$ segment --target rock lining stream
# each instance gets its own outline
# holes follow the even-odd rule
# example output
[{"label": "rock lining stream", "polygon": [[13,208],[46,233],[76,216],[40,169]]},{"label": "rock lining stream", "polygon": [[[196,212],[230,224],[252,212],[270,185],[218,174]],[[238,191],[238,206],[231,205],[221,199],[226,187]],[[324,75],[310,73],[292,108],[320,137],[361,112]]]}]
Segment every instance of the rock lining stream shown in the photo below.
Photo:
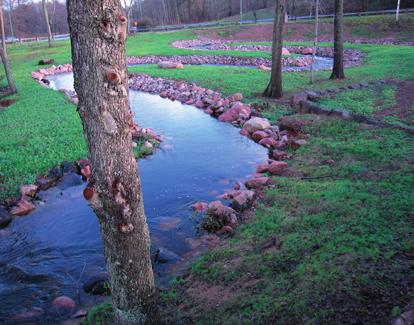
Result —
[{"label": "rock lining stream", "polygon": [[[268,150],[239,134],[240,130],[227,123],[221,123],[197,108],[141,92],[130,91],[131,108],[141,126],[151,126],[165,137],[161,147],[153,156],[139,161],[146,212],[151,231],[153,254],[160,248],[164,263],[154,263],[159,285],[166,285],[171,275],[178,273],[207,247],[210,241],[217,240],[212,236],[208,237],[196,230],[200,216],[191,211],[190,207],[197,201],[215,201],[218,195],[232,188],[236,182],[242,182],[255,172],[256,164],[268,161]],[[50,308],[52,299],[63,294],[75,299],[78,306],[93,304],[96,299],[88,296],[82,291],[82,286],[88,278],[105,271],[105,265],[97,219],[81,194],[85,184],[71,174],[70,179],[64,178],[58,186],[37,195],[42,199],[37,204],[36,210],[27,216],[18,218],[7,228],[2,231],[0,246],[1,257],[0,264],[0,299],[2,303],[0,318],[16,325],[25,314],[38,312],[43,323],[67,319],[75,310],[62,311]],[[48,77],[56,89],[73,89],[73,78],[71,74],[58,74]]]}]

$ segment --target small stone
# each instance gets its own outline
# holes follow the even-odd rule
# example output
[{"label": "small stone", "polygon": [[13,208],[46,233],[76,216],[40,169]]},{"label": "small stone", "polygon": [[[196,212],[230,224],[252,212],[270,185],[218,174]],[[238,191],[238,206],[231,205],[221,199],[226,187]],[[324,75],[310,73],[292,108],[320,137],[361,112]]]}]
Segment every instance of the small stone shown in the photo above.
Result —
[{"label": "small stone", "polygon": [[268,169],[271,174],[274,175],[281,175],[284,170],[288,167],[288,164],[286,162],[280,161],[274,161],[274,162],[270,164]]},{"label": "small stone", "polygon": [[265,138],[261,140],[260,139],[259,144],[268,148],[275,147],[279,146],[278,145],[278,143],[275,139],[271,138]]},{"label": "small stone", "polygon": [[269,184],[271,180],[270,179],[269,177],[256,177],[247,181],[245,184],[248,189],[259,189]]},{"label": "small stone", "polygon": [[29,201],[28,201],[26,197],[22,197],[15,207],[12,208],[10,212],[11,215],[14,216],[23,216],[28,214],[35,209],[35,205]]},{"label": "small stone", "polygon": [[270,136],[264,131],[259,130],[259,131],[254,132],[252,135],[252,139],[257,142],[261,141],[262,139],[267,138]]},{"label": "small stone", "polygon": [[267,164],[259,164],[256,169],[256,172],[259,173],[266,173],[268,171],[269,165]]},{"label": "small stone", "polygon": [[66,296],[59,296],[53,300],[52,304],[54,307],[63,308],[74,308],[76,305],[75,301],[72,299]]},{"label": "small stone", "polygon": [[165,248],[161,247],[156,251],[155,258],[156,259],[154,259],[156,263],[164,264],[165,263],[172,263],[177,261],[181,258],[178,255],[171,251]]},{"label": "small stone", "polygon": [[243,125],[243,129],[244,129],[250,134],[260,130],[264,130],[270,128],[271,128],[271,126],[270,122],[266,119],[264,118],[254,117],[249,120]]},{"label": "small stone", "polygon": [[230,226],[226,225],[227,226],[223,226],[219,231],[218,229],[217,234],[232,234],[234,233],[234,229]]},{"label": "small stone", "polygon": [[230,103],[240,101],[244,100],[243,99],[243,95],[240,93],[236,93],[234,94],[229,96],[228,99]]},{"label": "small stone", "polygon": [[274,150],[272,154],[272,158],[278,161],[282,161],[282,160],[286,159],[287,155],[287,153],[283,151],[279,150]]},{"label": "small stone", "polygon": [[204,202],[198,202],[196,203],[191,206],[194,211],[201,212],[206,211],[208,208],[208,204]]},{"label": "small stone", "polygon": [[30,184],[32,185],[24,185],[20,187],[20,192],[22,196],[34,197],[36,194],[39,188],[37,185],[36,185]]}]

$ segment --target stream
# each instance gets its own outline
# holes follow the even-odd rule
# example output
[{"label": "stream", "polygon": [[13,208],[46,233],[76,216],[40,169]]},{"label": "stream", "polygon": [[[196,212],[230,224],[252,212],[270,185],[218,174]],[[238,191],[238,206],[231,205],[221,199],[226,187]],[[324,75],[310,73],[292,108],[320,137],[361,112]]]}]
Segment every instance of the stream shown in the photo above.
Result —
[{"label": "stream", "polygon": [[[205,235],[199,228],[201,216],[191,211],[191,205],[198,201],[212,201],[226,190],[232,188],[237,181],[243,181],[254,172],[257,164],[266,161],[268,157],[267,149],[240,135],[239,130],[230,124],[221,123],[197,108],[141,92],[130,91],[130,102],[136,121],[140,126],[152,128],[164,138],[160,149],[151,156],[138,161],[146,213],[151,233],[152,255],[160,248],[165,259],[162,263],[153,263],[158,286],[168,286],[171,277],[182,273],[194,259],[207,249],[202,239]],[[65,295],[75,300],[78,308],[93,302],[95,298],[84,293],[82,286],[90,277],[105,271],[105,263],[97,218],[81,194],[85,184],[73,174],[66,177],[55,187],[39,194],[40,200],[37,204],[36,210],[27,216],[16,218],[12,224],[0,233],[0,324],[23,324],[15,315],[29,311],[34,307],[44,310],[39,319],[41,324],[55,324],[70,317],[73,310],[68,313],[53,311],[50,303],[56,296]],[[73,74],[60,74],[48,78],[53,88],[73,89]]]}]

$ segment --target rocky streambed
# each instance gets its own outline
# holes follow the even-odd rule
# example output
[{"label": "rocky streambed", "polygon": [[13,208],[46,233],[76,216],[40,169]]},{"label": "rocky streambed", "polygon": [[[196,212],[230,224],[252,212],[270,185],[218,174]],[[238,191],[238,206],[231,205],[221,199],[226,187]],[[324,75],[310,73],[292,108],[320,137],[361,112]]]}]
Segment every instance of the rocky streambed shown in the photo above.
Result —
[{"label": "rocky streambed", "polygon": [[[219,93],[199,86],[193,83],[155,78],[144,75],[132,75],[130,81],[130,97],[134,120],[145,128],[152,127],[155,133],[163,133],[163,141],[160,148],[154,155],[139,161],[146,212],[150,226],[154,269],[160,285],[167,285],[169,277],[184,271],[192,261],[210,246],[215,245],[220,240],[217,235],[233,232],[240,221],[243,211],[253,203],[261,189],[271,183],[268,173],[275,175],[281,174],[289,166],[283,160],[288,156],[282,149],[287,146],[296,147],[304,144],[306,140],[296,138],[291,132],[282,130],[260,117],[260,113],[249,105],[243,103],[241,93],[226,97]],[[82,194],[85,184],[80,176],[68,166],[55,187],[40,189],[31,194],[29,186],[25,195],[33,194],[32,203],[36,209],[24,217],[17,217],[1,231],[0,252],[0,298],[3,304],[0,314],[0,319],[11,324],[30,322],[47,323],[56,323],[68,318],[82,317],[89,307],[102,299],[85,294],[93,288],[101,294],[106,274],[98,223]],[[46,69],[33,74],[34,78],[44,85],[52,86],[68,94],[71,100],[76,102],[70,64]],[[205,215],[198,212],[207,212],[210,228],[215,234],[208,234],[200,228]],[[81,166],[82,175],[91,171],[87,163]]]}]

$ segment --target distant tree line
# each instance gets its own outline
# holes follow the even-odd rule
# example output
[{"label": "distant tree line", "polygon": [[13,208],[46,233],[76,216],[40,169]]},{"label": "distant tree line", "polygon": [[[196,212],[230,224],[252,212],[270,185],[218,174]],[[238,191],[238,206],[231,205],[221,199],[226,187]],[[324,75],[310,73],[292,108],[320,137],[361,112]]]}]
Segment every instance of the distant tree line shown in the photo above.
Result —
[{"label": "distant tree line", "polygon": [[[155,0],[123,0],[122,3],[127,17],[144,27],[162,25],[193,23],[222,19],[240,14],[240,3],[244,13],[251,12],[256,16],[261,9],[274,8],[275,0]],[[44,11],[41,1],[25,0],[4,0],[3,5],[5,32],[7,36],[19,38],[41,36],[47,36],[47,26],[45,22]],[[51,30],[53,34],[68,34],[66,0],[44,0],[47,8]],[[344,12],[358,12],[376,10],[396,9],[397,0],[349,0],[344,3]],[[313,10],[315,0],[288,0],[286,9],[289,15],[296,16],[309,15]],[[320,0],[321,14],[334,12],[334,0]],[[407,8],[414,7],[414,0],[401,0],[401,8]]]}]

